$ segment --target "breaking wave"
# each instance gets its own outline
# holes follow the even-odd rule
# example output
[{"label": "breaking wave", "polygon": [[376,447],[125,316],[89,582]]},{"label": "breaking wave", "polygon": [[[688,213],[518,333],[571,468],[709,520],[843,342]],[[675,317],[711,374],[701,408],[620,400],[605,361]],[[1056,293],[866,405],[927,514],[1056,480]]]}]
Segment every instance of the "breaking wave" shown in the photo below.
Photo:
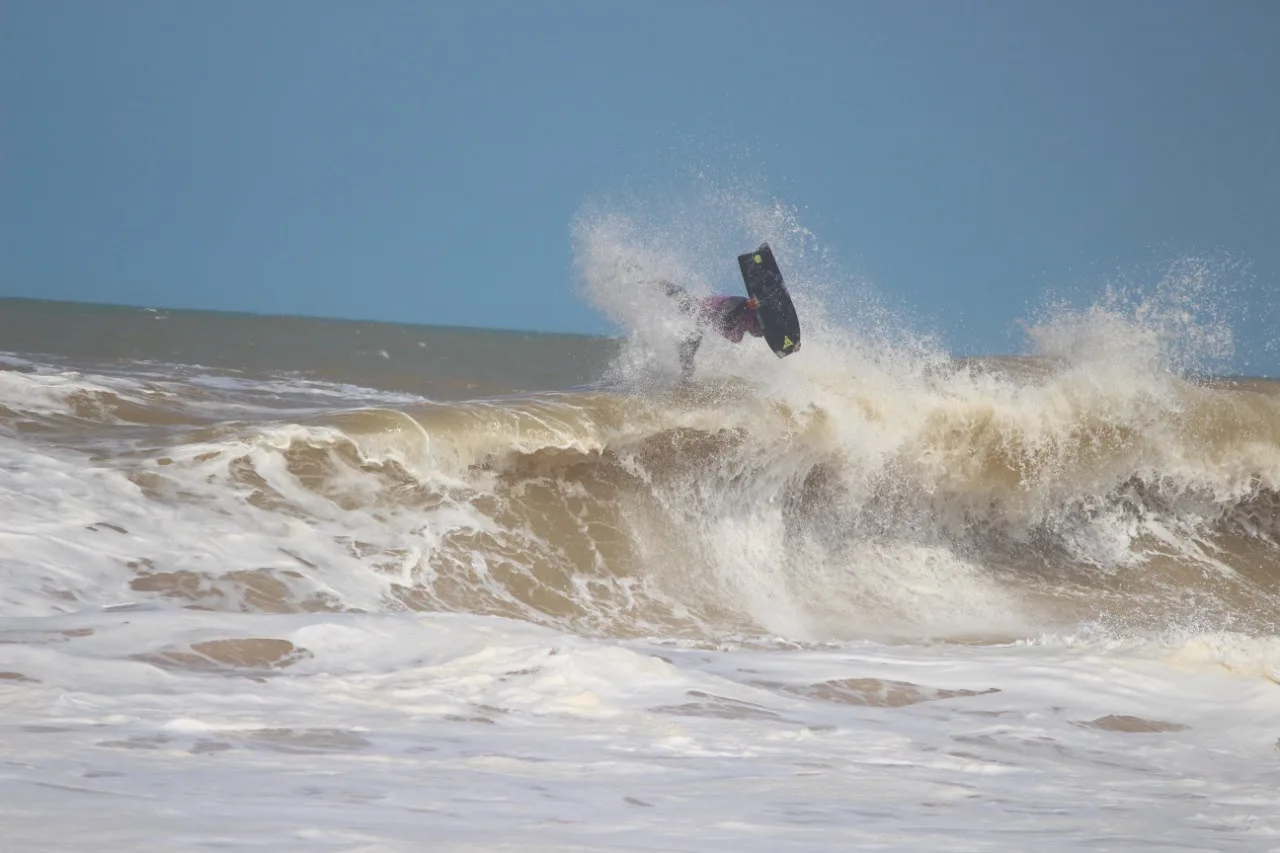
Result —
[{"label": "breaking wave", "polygon": [[[906,635],[995,637],[1086,621],[1149,629],[1191,624],[1263,632],[1275,631],[1280,510],[1280,396],[1270,383],[1193,383],[1166,375],[1143,386],[1107,384],[1079,367],[1035,360],[963,364],[886,394],[877,383],[852,375],[837,387],[818,385],[804,406],[732,381],[649,395],[583,391],[465,403],[412,405],[310,414],[291,424],[244,421],[192,426],[166,443],[97,458],[100,492],[69,489],[58,498],[81,523],[80,537],[114,545],[93,557],[127,569],[128,590],[213,609],[406,608],[499,614],[591,632],[711,637],[762,632],[811,639]],[[52,451],[19,459],[7,438],[12,471],[30,470],[39,459],[53,483],[73,462]],[[91,602],[94,584],[65,583],[54,598],[29,588],[30,598],[55,607]],[[58,562],[27,551],[31,581],[48,590]],[[68,394],[61,418],[85,416],[85,404]],[[98,391],[91,413],[111,409],[108,391]]]},{"label": "breaking wave", "polygon": [[[218,384],[203,374],[84,375],[11,362],[0,374],[0,451],[11,477],[2,495],[12,528],[45,531],[10,557],[17,571],[3,593],[10,612],[41,613],[138,601],[249,611],[410,609],[495,614],[596,634],[664,636],[706,641],[769,635],[812,641],[892,637],[989,640],[1089,625],[1112,631],[1222,630],[1273,635],[1280,610],[1280,384],[1208,378],[1203,369],[1231,350],[1230,328],[1213,305],[1213,265],[1180,261],[1147,293],[1114,291],[1080,310],[1055,305],[1028,326],[1028,355],[956,360],[862,286],[833,290],[831,262],[787,209],[745,206],[726,194],[692,206],[660,226],[612,212],[585,211],[573,230],[582,290],[624,330],[617,355],[595,387],[450,403],[368,392],[360,400],[296,383],[284,404],[278,379]],[[705,343],[693,383],[675,384],[674,345],[684,331],[649,280],[661,276],[703,292],[735,284],[734,253],[765,238],[774,245],[805,319],[806,351],[780,362],[760,346]]]}]

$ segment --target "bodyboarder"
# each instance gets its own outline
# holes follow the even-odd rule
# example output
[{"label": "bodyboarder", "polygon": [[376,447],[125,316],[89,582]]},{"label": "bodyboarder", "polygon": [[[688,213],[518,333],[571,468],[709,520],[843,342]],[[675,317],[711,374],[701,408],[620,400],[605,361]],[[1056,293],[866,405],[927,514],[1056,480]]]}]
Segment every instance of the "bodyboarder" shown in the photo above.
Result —
[{"label": "bodyboarder", "polygon": [[759,304],[756,298],[726,295],[714,295],[698,298],[690,295],[681,287],[665,280],[658,283],[664,289],[665,295],[674,300],[681,311],[695,319],[696,327],[680,344],[679,353],[683,380],[688,380],[694,369],[694,357],[701,343],[704,330],[710,327],[732,343],[740,343],[746,333],[756,338],[763,336],[764,330],[758,311]]}]

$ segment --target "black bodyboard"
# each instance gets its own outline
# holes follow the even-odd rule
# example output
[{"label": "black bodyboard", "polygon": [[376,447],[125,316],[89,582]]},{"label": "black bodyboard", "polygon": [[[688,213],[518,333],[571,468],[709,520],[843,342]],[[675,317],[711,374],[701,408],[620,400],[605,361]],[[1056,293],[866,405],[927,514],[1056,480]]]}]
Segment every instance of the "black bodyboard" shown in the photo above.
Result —
[{"label": "black bodyboard", "polygon": [[765,243],[753,252],[739,255],[738,260],[748,295],[758,300],[758,312],[766,341],[775,354],[781,358],[799,350],[801,341],[799,320],[780,271],[769,245]]}]

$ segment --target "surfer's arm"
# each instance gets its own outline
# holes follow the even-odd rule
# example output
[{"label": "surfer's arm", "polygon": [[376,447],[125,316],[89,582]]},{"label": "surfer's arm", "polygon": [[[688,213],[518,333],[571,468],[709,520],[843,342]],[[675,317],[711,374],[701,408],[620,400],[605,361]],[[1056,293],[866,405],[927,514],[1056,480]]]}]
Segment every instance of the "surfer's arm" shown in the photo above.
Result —
[{"label": "surfer's arm", "polygon": [[688,294],[684,288],[664,279],[656,282],[666,296],[676,302],[677,306],[683,313],[690,314],[694,313],[697,307],[697,300]]}]

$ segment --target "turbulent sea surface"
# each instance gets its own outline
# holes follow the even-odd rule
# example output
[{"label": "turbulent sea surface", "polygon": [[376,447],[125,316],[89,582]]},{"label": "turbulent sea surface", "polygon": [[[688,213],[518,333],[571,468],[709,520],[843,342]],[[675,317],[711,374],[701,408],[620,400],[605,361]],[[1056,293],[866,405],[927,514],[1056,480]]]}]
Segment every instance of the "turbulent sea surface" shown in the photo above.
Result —
[{"label": "turbulent sea surface", "polygon": [[0,836],[5,850],[594,850],[1280,850],[1280,384],[1206,378],[1186,369],[1185,348],[1214,348],[1218,333],[1174,313],[1101,304],[1041,321],[1026,357],[958,359],[880,325],[855,331],[833,319],[792,246],[790,277],[807,324],[804,351],[779,362],[759,343],[706,342],[692,383],[675,383],[675,322],[635,269],[701,282],[696,269],[667,267],[610,222],[576,234],[583,290],[625,330],[618,340],[0,300]]}]

